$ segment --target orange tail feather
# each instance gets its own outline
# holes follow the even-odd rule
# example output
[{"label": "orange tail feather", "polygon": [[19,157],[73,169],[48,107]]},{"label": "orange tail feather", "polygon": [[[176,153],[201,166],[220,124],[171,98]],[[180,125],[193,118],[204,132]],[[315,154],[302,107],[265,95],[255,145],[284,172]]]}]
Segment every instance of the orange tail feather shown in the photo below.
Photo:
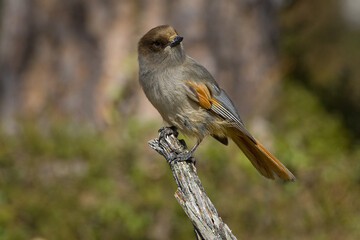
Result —
[{"label": "orange tail feather", "polygon": [[232,139],[243,152],[251,162],[256,169],[264,176],[271,179],[274,179],[276,175],[282,179],[286,180],[295,181],[295,176],[278,160],[268,151],[256,140],[255,141],[244,134],[240,131],[236,129],[230,129],[229,132]]}]

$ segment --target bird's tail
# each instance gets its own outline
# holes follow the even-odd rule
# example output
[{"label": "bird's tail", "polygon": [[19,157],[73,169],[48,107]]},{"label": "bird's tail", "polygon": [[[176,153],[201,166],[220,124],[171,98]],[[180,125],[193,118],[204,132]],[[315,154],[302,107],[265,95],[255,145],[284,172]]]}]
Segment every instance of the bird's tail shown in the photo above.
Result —
[{"label": "bird's tail", "polygon": [[295,181],[295,176],[278,160],[268,151],[256,140],[254,138],[250,138],[248,135],[237,129],[232,128],[228,130],[229,135],[232,139],[243,152],[257,170],[264,176],[271,179],[274,179],[276,175],[282,179],[286,180]]}]

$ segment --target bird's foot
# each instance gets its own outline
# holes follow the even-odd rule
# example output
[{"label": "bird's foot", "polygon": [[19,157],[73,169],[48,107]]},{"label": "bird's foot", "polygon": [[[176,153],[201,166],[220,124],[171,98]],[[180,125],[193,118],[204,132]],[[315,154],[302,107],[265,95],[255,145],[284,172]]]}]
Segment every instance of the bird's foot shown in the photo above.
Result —
[{"label": "bird's foot", "polygon": [[183,152],[175,154],[174,154],[172,159],[170,159],[170,162],[177,162],[188,161],[194,164],[196,163],[196,161],[194,157],[192,156],[192,152],[190,151],[185,151],[187,152]]},{"label": "bird's foot", "polygon": [[178,135],[177,128],[175,126],[167,127],[169,126],[165,126],[163,127],[158,130],[159,136],[158,135],[158,140],[160,140],[160,139],[173,134],[176,138]]},{"label": "bird's foot", "polygon": [[[196,161],[194,157],[192,157],[192,153],[193,153],[195,149],[191,149],[190,151],[184,151],[186,152],[178,151],[174,152],[170,158],[169,163],[172,162],[190,161],[191,162],[195,164]],[[165,126],[167,127],[163,127],[158,130],[159,134],[158,139],[160,142],[160,139],[164,138],[170,135],[174,135],[177,139],[178,135],[177,128],[174,126],[170,126],[172,127]],[[183,139],[179,139],[180,142],[184,147],[185,150],[187,147],[185,142]]]}]

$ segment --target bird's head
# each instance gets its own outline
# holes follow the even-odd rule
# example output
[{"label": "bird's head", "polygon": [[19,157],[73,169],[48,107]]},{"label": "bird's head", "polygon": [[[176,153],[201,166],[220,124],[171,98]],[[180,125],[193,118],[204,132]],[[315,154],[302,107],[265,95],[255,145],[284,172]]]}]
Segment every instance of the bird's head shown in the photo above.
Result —
[{"label": "bird's head", "polygon": [[173,27],[166,25],[162,25],[152,29],[145,34],[140,40],[138,44],[138,48],[139,60],[140,64],[154,65],[158,65],[162,62],[165,67],[168,66],[174,65],[184,62],[185,56],[183,49],[182,44],[183,37],[179,36]]}]

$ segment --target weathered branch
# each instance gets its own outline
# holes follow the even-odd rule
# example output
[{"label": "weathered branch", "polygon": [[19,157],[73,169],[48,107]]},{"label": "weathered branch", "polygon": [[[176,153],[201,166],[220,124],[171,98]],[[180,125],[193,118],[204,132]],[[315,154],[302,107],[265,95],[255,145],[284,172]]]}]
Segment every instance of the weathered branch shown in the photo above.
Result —
[{"label": "weathered branch", "polygon": [[236,238],[228,227],[219,216],[214,206],[206,194],[197,175],[196,169],[192,161],[176,161],[177,155],[186,153],[186,146],[183,140],[177,140],[177,132],[170,128],[163,128],[159,130],[159,138],[149,141],[150,147],[154,149],[166,158],[178,187],[177,191],[175,193],[175,197],[178,201],[193,224],[195,233],[197,239],[211,240],[216,239],[236,239]]}]

